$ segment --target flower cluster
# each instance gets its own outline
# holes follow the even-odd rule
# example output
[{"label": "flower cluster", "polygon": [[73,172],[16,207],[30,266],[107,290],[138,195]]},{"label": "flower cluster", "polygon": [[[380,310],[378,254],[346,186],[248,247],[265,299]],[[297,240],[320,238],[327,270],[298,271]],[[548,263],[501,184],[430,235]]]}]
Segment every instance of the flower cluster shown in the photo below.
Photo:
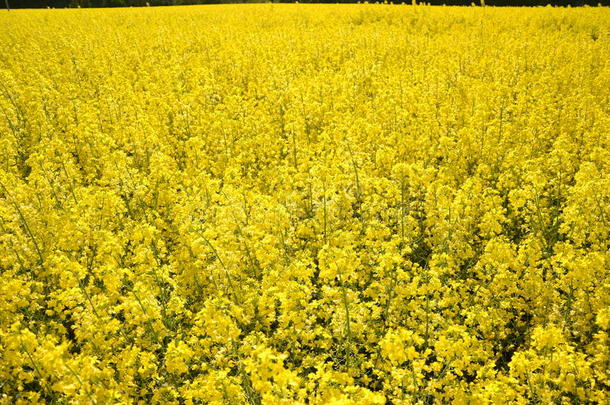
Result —
[{"label": "flower cluster", "polygon": [[603,8],[561,9],[507,9],[382,5],[264,5],[136,9],[11,11],[0,18],[0,403],[326,404],[539,403],[608,403],[610,388],[610,10]]}]

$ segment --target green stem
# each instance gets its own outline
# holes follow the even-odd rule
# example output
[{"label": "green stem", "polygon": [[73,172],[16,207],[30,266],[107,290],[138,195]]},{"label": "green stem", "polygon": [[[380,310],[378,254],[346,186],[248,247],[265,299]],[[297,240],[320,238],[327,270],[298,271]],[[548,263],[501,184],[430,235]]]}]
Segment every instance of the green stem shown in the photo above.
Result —
[{"label": "green stem", "polygon": [[346,350],[347,348],[346,364],[349,369],[350,361],[352,356],[351,349],[352,336],[351,325],[351,321],[349,309],[349,305],[347,293],[345,285],[341,277],[339,277],[339,281],[341,286],[342,294],[342,298],[346,319],[345,325],[346,331]]}]

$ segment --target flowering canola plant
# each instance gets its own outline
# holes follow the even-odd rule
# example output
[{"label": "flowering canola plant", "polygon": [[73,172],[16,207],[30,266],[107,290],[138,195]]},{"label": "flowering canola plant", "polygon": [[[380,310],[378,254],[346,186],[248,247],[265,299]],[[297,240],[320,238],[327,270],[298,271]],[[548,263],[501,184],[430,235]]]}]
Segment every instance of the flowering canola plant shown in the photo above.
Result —
[{"label": "flowering canola plant", "polygon": [[140,9],[11,11],[0,14],[0,401],[4,404],[434,404],[590,404],[610,402],[610,9],[530,9],[380,5],[318,6],[264,4]]}]

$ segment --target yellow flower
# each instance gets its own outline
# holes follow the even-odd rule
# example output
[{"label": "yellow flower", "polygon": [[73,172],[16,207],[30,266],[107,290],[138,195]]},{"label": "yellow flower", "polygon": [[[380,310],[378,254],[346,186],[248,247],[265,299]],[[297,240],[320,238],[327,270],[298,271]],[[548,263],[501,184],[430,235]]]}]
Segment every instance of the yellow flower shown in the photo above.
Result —
[{"label": "yellow flower", "polygon": [[372,404],[453,403],[459,404],[608,403],[610,304],[610,143],[610,66],[610,10],[602,8],[461,8],[381,4],[321,5],[260,4],[101,10],[27,10],[0,14],[0,345],[0,403]]}]

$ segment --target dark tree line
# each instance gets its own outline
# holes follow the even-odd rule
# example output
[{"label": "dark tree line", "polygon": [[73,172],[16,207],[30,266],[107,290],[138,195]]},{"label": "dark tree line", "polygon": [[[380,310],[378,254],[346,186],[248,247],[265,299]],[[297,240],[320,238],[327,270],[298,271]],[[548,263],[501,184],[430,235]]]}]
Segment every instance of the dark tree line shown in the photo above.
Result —
[{"label": "dark tree line", "polygon": [[[269,2],[268,0],[150,0],[7,0],[11,8],[45,8],[50,7],[54,8],[75,7],[107,7],[154,6],[183,5],[204,4],[246,3]],[[549,4],[560,6],[579,6],[588,5],[595,6],[600,3],[604,5],[610,5],[610,0],[485,0],[485,3],[490,6],[543,6]],[[437,5],[470,5],[471,3],[480,4],[480,0],[427,0],[426,3]],[[298,0],[302,3],[354,3],[358,0]],[[272,0],[275,2],[285,2],[290,3],[295,0]],[[394,3],[400,3],[403,1],[410,4],[410,0],[394,0]],[[375,0],[368,0],[372,3]],[[2,0],[0,4],[5,3]]]}]

